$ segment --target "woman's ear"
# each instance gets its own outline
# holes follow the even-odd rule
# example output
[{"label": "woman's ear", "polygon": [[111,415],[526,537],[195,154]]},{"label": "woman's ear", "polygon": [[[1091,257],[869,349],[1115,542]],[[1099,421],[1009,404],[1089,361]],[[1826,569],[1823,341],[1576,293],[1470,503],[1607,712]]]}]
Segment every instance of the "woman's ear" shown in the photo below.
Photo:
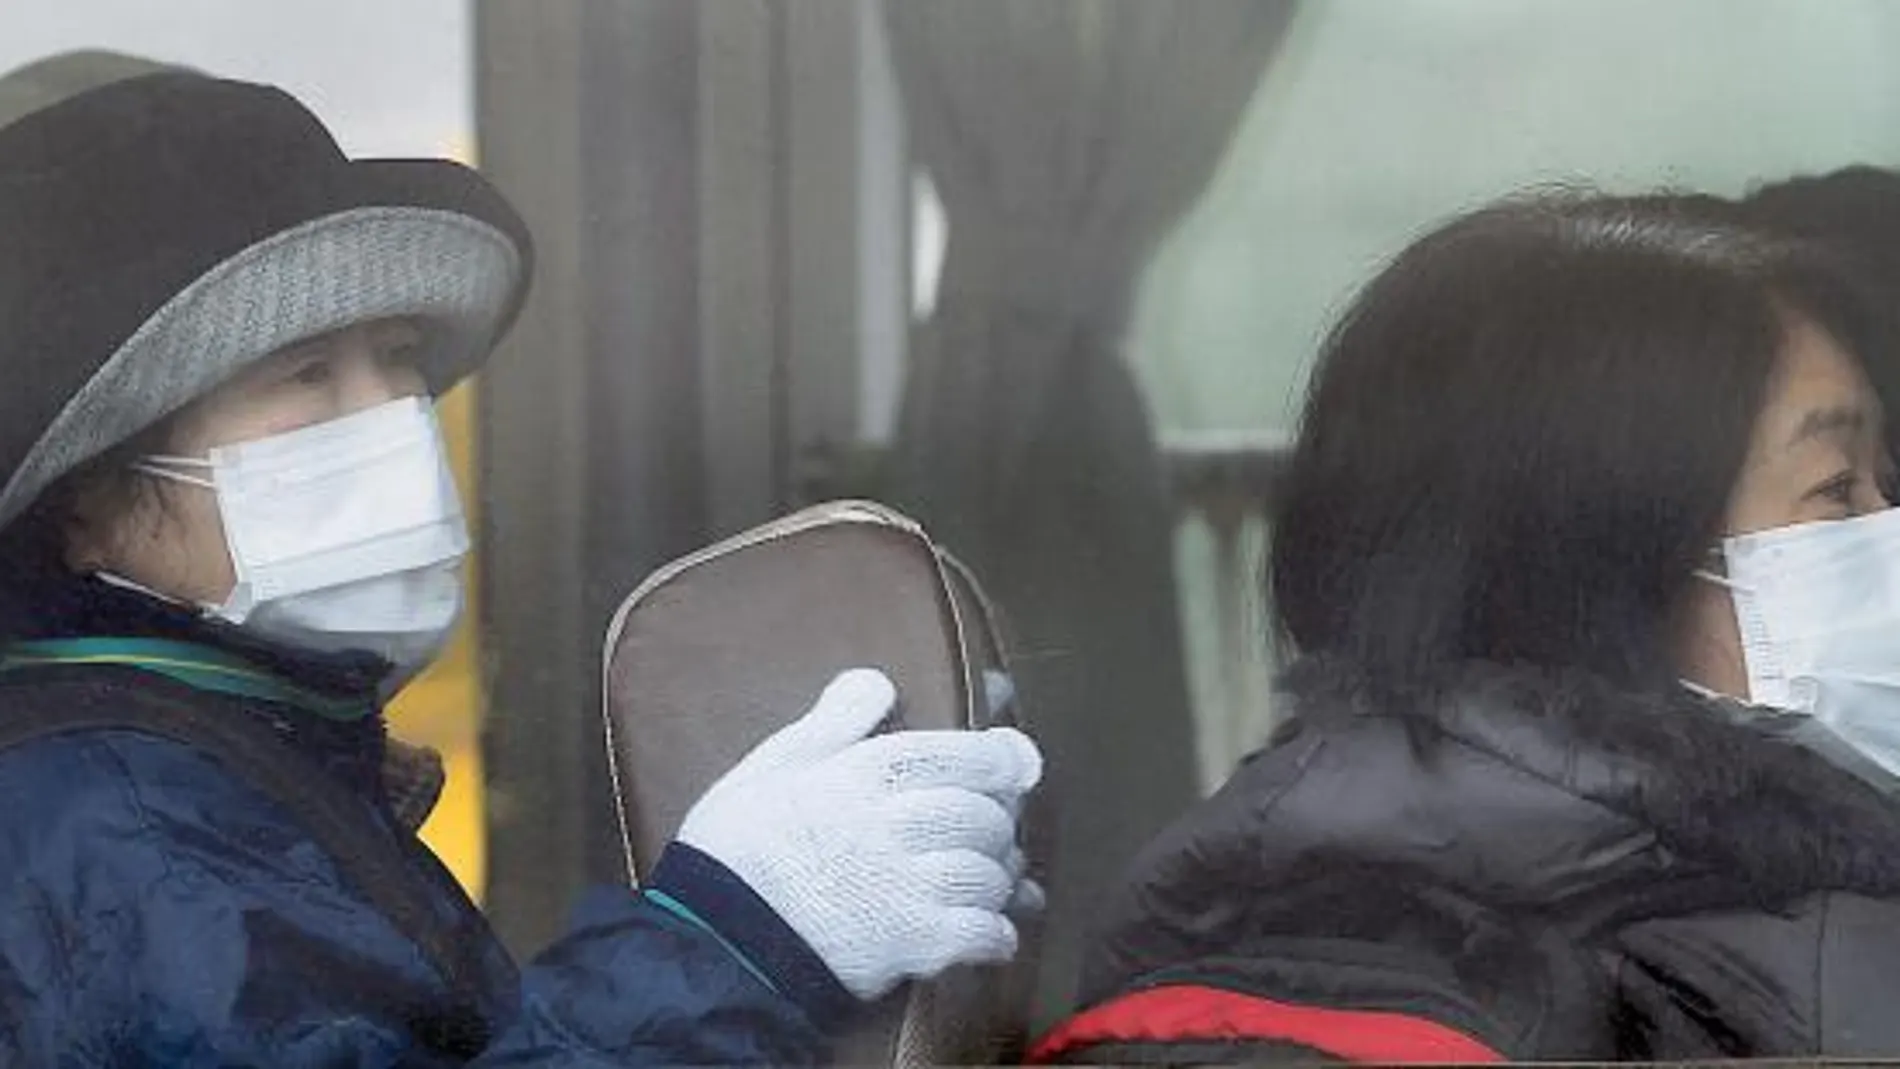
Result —
[{"label": "woman's ear", "polygon": [[89,574],[110,568],[112,560],[110,530],[112,526],[100,504],[100,494],[90,478],[77,486],[66,488],[54,516],[63,546],[63,560],[68,569],[78,574]]},{"label": "woman's ear", "polygon": [[1674,632],[1678,673],[1681,678],[1720,693],[1743,700],[1748,698],[1748,681],[1740,633],[1729,592],[1712,582],[1696,579],[1690,583],[1676,614]]},{"label": "woman's ear", "polygon": [[90,574],[103,570],[118,570],[124,562],[119,559],[125,527],[137,502],[137,492],[130,482],[129,473],[116,467],[83,471],[53,489],[55,496],[49,504],[62,544],[62,558],[72,572]]}]

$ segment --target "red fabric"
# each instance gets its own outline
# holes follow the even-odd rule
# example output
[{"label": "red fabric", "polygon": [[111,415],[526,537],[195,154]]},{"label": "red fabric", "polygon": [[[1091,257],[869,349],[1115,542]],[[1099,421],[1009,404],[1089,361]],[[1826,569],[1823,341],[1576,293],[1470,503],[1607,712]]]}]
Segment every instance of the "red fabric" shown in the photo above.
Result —
[{"label": "red fabric", "polygon": [[1500,1064],[1507,1059],[1478,1040],[1437,1022],[1390,1012],[1346,1010],[1301,1006],[1204,986],[1160,986],[1124,996],[1072,1017],[1035,1045],[1028,1060],[1039,1065],[1078,1047],[1107,1042],[1164,1042],[1186,1040],[1276,1040],[1296,1043],[1351,1062]]}]

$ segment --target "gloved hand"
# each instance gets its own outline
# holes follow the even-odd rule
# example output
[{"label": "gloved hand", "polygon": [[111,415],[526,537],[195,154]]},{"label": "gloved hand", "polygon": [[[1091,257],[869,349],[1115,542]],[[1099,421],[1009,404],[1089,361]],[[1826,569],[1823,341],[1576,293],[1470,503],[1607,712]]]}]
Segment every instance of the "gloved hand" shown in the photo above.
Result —
[{"label": "gloved hand", "polygon": [[882,672],[859,669],[838,676],[804,717],[769,737],[707,791],[682,822],[678,840],[717,860],[748,884],[805,941],[851,993],[869,1001],[905,980],[932,976],[953,965],[1006,961],[1017,951],[1018,934],[1005,912],[1016,901],[1041,897],[1024,879],[1015,815],[1043,772],[1041,754],[1028,736],[1008,727],[980,732],[908,731],[869,737],[895,706],[895,688]]}]

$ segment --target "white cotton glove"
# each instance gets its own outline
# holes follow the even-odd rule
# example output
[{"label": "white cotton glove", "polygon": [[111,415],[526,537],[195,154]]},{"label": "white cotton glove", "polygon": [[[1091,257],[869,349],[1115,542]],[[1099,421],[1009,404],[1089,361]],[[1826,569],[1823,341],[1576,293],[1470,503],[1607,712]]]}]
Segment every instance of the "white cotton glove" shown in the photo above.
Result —
[{"label": "white cotton glove", "polygon": [[764,741],[708,791],[687,815],[676,838],[717,860],[748,884],[819,956],[848,990],[866,1001],[881,996],[906,979],[928,978],[953,965],[1006,961],[1017,951],[1018,934],[1005,909],[1038,901],[1041,892],[1023,878],[1023,857],[1015,838],[1022,797],[1040,781],[1043,761],[1033,741],[1017,730],[905,732],[870,736],[895,706],[895,688],[881,672],[859,669],[838,676],[804,716]]}]

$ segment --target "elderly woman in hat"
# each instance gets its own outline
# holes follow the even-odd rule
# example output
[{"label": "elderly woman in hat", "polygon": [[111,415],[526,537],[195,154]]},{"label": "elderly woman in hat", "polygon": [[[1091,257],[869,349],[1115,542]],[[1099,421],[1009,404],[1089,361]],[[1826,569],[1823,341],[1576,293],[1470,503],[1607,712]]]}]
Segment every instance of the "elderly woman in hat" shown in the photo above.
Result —
[{"label": "elderly woman in hat", "polygon": [[414,832],[413,771],[385,737],[378,702],[433,658],[461,606],[456,566],[469,544],[430,400],[480,364],[517,313],[530,277],[530,239],[510,206],[476,173],[444,161],[347,160],[315,118],[279,90],[168,70],[113,81],[36,109],[0,130],[0,357],[6,408],[0,424],[0,873],[0,1060],[7,1064],[320,1065],[574,1065],[817,1060],[832,1026],[903,980],[1013,954],[1017,936],[1004,910],[1024,892],[1013,815],[1041,772],[1036,747],[1018,732],[872,734],[893,706],[892,685],[876,672],[849,672],[698,802],[644,889],[601,896],[557,946],[519,970]]}]

